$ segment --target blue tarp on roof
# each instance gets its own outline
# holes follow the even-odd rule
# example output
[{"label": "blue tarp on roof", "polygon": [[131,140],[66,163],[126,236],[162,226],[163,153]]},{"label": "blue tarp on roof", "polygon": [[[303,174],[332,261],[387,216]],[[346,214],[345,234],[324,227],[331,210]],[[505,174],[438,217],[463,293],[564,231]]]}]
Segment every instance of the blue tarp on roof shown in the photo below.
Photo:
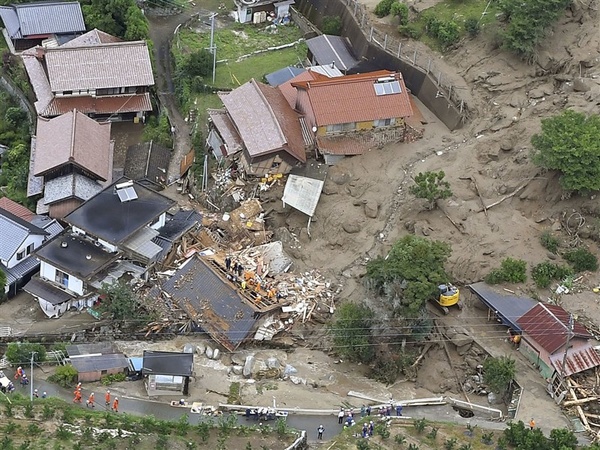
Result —
[{"label": "blue tarp on roof", "polygon": [[130,357],[129,360],[129,367],[131,371],[137,372],[141,371],[143,367],[143,357]]},{"label": "blue tarp on roof", "polygon": [[291,66],[289,66],[274,72],[266,75],[265,77],[269,85],[276,87],[290,80],[306,70],[302,68],[298,68]]},{"label": "blue tarp on roof", "polygon": [[522,332],[521,327],[516,323],[521,317],[535,306],[538,302],[528,297],[519,297],[506,292],[502,292],[497,291],[487,284],[483,282],[479,282],[468,286],[472,292],[476,294],[483,303],[495,313],[504,325],[509,327],[518,332]]}]

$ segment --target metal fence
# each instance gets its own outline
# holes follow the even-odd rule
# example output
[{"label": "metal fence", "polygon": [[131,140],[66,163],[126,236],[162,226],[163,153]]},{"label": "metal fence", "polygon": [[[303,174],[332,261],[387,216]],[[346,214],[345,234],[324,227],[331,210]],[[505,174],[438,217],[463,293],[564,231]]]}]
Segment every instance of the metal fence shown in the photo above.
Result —
[{"label": "metal fence", "polygon": [[434,60],[431,56],[421,53],[414,47],[396,37],[387,34],[379,30],[371,21],[365,5],[359,3],[359,0],[342,0],[345,4],[369,42],[375,44],[388,53],[415,67],[431,76],[438,88],[438,95],[446,97],[457,109],[460,113],[464,122],[467,117],[467,106],[464,100],[460,96],[459,89],[450,82],[450,78],[444,75],[444,73],[441,69],[437,68]]}]

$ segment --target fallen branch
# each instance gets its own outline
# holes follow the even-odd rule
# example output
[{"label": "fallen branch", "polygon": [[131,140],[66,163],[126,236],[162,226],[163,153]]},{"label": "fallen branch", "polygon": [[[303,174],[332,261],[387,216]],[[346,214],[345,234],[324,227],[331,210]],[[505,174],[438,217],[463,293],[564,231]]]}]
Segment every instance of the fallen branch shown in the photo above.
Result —
[{"label": "fallen branch", "polygon": [[446,217],[458,231],[462,234],[468,234],[464,231],[463,227],[458,225],[448,214],[444,209],[440,208],[440,209]]},{"label": "fallen branch", "polygon": [[480,212],[491,208],[500,204],[506,200],[513,197],[529,184],[529,182],[534,178],[531,178],[523,184],[521,185],[510,194],[506,195],[499,200],[489,205],[483,209],[477,212]]},{"label": "fallen branch", "polygon": [[431,342],[426,344],[422,352],[411,366],[411,368],[417,366],[418,364],[423,358],[431,348],[434,345]]},{"label": "fallen branch", "polygon": [[473,182],[475,189],[480,201],[483,208],[483,210],[489,221],[489,218],[487,208],[484,201],[479,189],[476,179],[474,176],[469,176],[467,177],[458,177],[462,180],[468,180],[472,182]]}]

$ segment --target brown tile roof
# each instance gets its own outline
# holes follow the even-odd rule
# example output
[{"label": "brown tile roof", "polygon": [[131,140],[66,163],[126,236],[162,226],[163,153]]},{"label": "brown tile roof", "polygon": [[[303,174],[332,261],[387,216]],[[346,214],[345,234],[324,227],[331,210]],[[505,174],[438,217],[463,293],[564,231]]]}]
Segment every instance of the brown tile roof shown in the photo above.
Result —
[{"label": "brown tile roof", "polygon": [[215,127],[218,131],[227,147],[223,155],[226,156],[236,153],[243,149],[243,143],[225,109],[220,110],[216,109],[208,109],[207,112]]},{"label": "brown tile roof", "polygon": [[36,153],[34,165],[34,175],[39,176],[53,169],[66,164],[75,164],[94,174],[104,182],[112,177],[112,146],[110,138],[111,122],[98,123],[84,114],[75,110],[52,119],[39,118],[37,125],[36,140]]},{"label": "brown tile roof", "polygon": [[282,93],[292,108],[295,109],[296,107],[297,89],[291,84],[293,83],[306,81],[325,80],[331,79],[330,78],[320,73],[313,71],[309,69],[301,73],[295,77],[290,80],[283,83],[277,87]]},{"label": "brown tile roof", "polygon": [[281,92],[276,88],[270,87],[253,79],[228,94],[223,93],[219,94],[243,141],[250,156],[254,157],[269,154],[282,148],[299,161],[306,162],[306,157],[298,114],[292,110]]},{"label": "brown tile roof", "polygon": [[142,111],[152,111],[152,106],[149,93],[130,95],[93,97],[89,96],[83,97],[68,97],[54,98],[51,103],[39,114],[48,117],[52,117],[66,113],[75,109],[85,114],[109,114],[128,113]]},{"label": "brown tile roof", "polygon": [[47,49],[45,57],[49,80],[53,92],[76,90],[154,85],[154,80],[148,47],[145,41],[133,41],[101,44],[79,47],[60,47]]},{"label": "brown tile roof", "polygon": [[[407,90],[400,73],[396,73],[384,70],[363,74],[351,75],[315,81],[304,81],[293,83],[295,87],[306,90],[318,126],[334,124],[359,122],[398,117],[407,117],[412,115],[412,110]],[[401,92],[397,94],[381,95],[376,95],[374,85],[380,78],[393,77],[400,82]]]},{"label": "brown tile roof", "polygon": [[60,47],[63,48],[78,47],[85,46],[103,44],[110,43],[123,42],[120,38],[116,37],[97,29],[94,29],[90,31],[67,42]]},{"label": "brown tile roof", "polygon": [[[569,313],[559,306],[541,303],[539,303],[523,315],[517,322],[521,329],[534,340],[541,347],[551,355],[566,344],[569,324]],[[583,326],[577,322],[575,322],[572,336],[587,339],[592,337]]]},{"label": "brown tile roof", "polygon": [[13,201],[7,197],[2,197],[0,200],[0,209],[7,211],[20,218],[28,222],[30,222],[35,215],[35,213],[31,211],[22,205]]}]

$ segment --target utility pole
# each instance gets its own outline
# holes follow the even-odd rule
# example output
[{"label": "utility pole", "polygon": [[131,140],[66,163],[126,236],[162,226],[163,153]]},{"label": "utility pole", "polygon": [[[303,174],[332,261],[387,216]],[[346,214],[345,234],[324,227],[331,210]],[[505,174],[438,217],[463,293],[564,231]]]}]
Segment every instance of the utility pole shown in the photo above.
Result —
[{"label": "utility pole", "polygon": [[34,357],[37,353],[38,352],[31,352],[30,369],[30,402],[33,402],[33,389],[34,377],[33,373]]},{"label": "utility pole", "polygon": [[214,44],[215,19],[217,15],[217,13],[213,13],[210,17],[211,21],[211,25],[210,44],[209,51],[212,53],[213,57],[212,80],[213,84],[215,83],[216,69],[216,47]]},{"label": "utility pole", "polygon": [[564,354],[563,357],[561,374],[563,379],[566,378],[566,364],[568,355],[568,351],[571,339],[573,335],[574,325],[574,319],[572,314],[570,314],[569,319],[568,332],[567,337]]}]

